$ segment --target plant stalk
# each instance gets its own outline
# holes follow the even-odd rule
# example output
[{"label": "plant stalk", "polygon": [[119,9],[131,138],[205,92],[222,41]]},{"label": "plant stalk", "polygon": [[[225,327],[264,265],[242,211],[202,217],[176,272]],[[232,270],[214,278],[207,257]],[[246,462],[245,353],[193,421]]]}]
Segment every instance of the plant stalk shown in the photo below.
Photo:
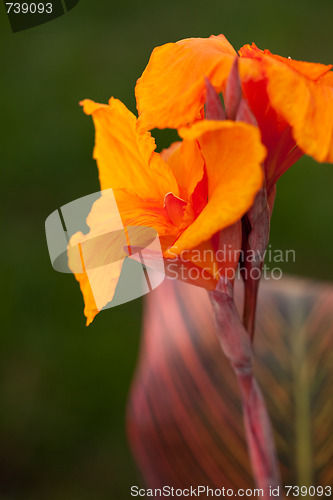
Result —
[{"label": "plant stalk", "polygon": [[272,428],[270,420],[262,394],[253,373],[253,356],[251,340],[240,319],[233,300],[231,282],[221,279],[215,290],[208,293],[213,307],[218,336],[223,351],[229,360],[238,380],[241,392],[245,430],[248,448],[254,475],[256,487],[263,490],[263,499],[268,500],[270,497],[270,488],[279,488],[280,495],[274,498],[281,498],[281,484]]}]

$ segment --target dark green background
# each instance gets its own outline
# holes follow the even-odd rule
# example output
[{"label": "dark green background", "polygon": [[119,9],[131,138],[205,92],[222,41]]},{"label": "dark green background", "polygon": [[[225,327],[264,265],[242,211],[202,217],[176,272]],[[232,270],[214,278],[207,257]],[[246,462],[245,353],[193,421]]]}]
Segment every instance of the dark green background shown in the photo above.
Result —
[{"label": "dark green background", "polygon": [[[49,262],[44,233],[44,219],[62,204],[98,190],[97,171],[92,159],[93,131],[91,120],[82,113],[77,101],[86,97],[105,103],[112,94],[121,99],[131,110],[135,110],[134,87],[154,46],[186,37],[224,33],[236,49],[249,41],[285,56],[328,63],[333,61],[332,27],[333,5],[331,0],[229,1],[220,0],[192,1],[82,0],[71,12],[45,25],[12,35],[3,5],[0,12],[1,46],[1,164],[2,240],[0,370],[0,499],[97,500],[130,498],[129,487],[140,480],[126,444],[124,418],[126,399],[138,352],[142,304],[140,300],[101,313],[90,328],[85,327],[81,294],[73,276],[54,273]],[[333,167],[319,164],[306,158],[293,167],[279,183],[277,201],[273,218],[271,243],[276,248],[295,248],[297,260],[283,268],[289,272],[333,281],[332,255]],[[169,138],[159,133],[160,146],[166,146]]]}]

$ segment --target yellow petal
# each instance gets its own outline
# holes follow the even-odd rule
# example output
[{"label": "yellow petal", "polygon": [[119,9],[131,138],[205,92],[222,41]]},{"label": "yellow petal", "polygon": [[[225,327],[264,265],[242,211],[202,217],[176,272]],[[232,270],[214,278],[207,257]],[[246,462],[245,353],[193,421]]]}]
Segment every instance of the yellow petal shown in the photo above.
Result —
[{"label": "yellow petal", "polygon": [[[87,318],[87,324],[90,324],[98,312],[112,300],[117,286],[126,253],[123,248],[126,244],[126,236],[112,190],[102,191],[102,196],[95,202],[87,218],[87,224],[90,229],[88,235],[79,232],[72,236],[68,249],[69,265],[80,285],[85,304],[84,314]],[[79,247],[79,254],[83,272],[78,272],[78,252],[71,252],[71,248]]]},{"label": "yellow petal", "polygon": [[108,106],[95,103],[89,100],[82,101],[85,114],[92,114],[96,133],[95,140],[94,157],[97,161],[101,190],[111,188],[116,189],[123,188],[132,189],[140,197],[144,199],[163,199],[165,193],[171,191],[178,195],[178,187],[171,169],[154,150],[156,146],[154,140],[149,133],[138,133],[136,129],[136,117],[119,100],[111,98]]}]

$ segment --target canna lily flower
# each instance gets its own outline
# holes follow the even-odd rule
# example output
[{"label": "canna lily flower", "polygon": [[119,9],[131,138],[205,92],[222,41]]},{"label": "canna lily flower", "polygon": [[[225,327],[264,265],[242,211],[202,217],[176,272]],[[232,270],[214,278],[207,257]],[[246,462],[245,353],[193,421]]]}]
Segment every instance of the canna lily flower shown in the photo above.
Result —
[{"label": "canna lily flower", "polygon": [[[268,242],[271,211],[274,203],[275,185],[280,176],[305,153],[322,162],[333,162],[333,89],[332,66],[291,60],[247,44],[237,53],[222,34],[207,39],[193,38],[156,48],[136,87],[138,119],[119,101],[113,98],[105,105],[86,100],[82,102],[86,114],[92,115],[96,132],[94,154],[98,167],[102,196],[94,204],[87,220],[90,231],[86,236],[78,232],[69,242],[73,246],[88,243],[91,275],[86,269],[75,273],[84,297],[87,325],[92,321],[100,309],[113,299],[122,269],[121,259],[114,260],[111,274],[91,265],[99,252],[98,262],[108,262],[113,251],[106,239],[101,246],[91,237],[119,230],[119,222],[127,232],[129,227],[152,228],[158,234],[167,273],[182,268],[178,278],[207,289],[221,346],[237,377],[241,391],[246,435],[256,484],[267,491],[268,484],[278,488],[280,482],[271,424],[260,389],[254,376],[252,343],[259,280],[246,272],[257,269],[261,273],[264,251]],[[233,278],[228,272],[237,268],[241,248],[243,253],[240,267],[245,284],[243,325],[233,301]],[[158,154],[149,130],[156,128],[176,128],[181,140]],[[104,193],[112,188],[119,218],[115,218]],[[227,245],[231,251],[222,264],[216,254]],[[245,259],[254,250],[258,256],[252,261]],[[92,291],[92,284],[98,291],[98,306]],[[74,267],[69,251],[69,264],[74,272]],[[194,269],[199,272],[193,280],[191,273]],[[224,107],[218,95],[223,92]],[[207,250],[214,258],[206,260]]]},{"label": "canna lily flower", "polygon": [[217,93],[224,92],[233,62],[237,57],[242,90],[244,95],[255,117],[261,132],[262,140],[268,151],[265,163],[266,183],[268,196],[272,191],[278,178],[305,153],[320,162],[333,162],[333,78],[332,65],[296,61],[273,54],[267,50],[262,51],[253,44],[242,47],[237,54],[231,45],[223,35],[206,38],[191,38],[168,44],[155,48],[151,55],[148,65],[137,83],[136,90],[137,105],[139,113],[138,127],[140,131],[156,128],[179,128],[195,122],[202,118],[206,95],[205,77],[209,79]]},{"label": "canna lily flower", "polygon": [[260,277],[265,248],[268,244],[270,217],[274,203],[276,182],[284,172],[288,169],[305,153],[320,162],[333,162],[333,78],[332,65],[328,65],[298,61],[276,55],[267,50],[262,51],[255,44],[243,46],[237,53],[223,35],[206,38],[191,38],[155,48],[146,67],[136,86],[136,97],[139,114],[138,125],[140,131],[168,127],[177,129],[201,121],[205,115],[204,106],[211,93],[207,91],[207,79],[216,93],[223,93],[226,118],[258,124],[262,140],[268,152],[264,163],[265,183],[250,211],[242,219],[243,230],[242,249],[247,257],[254,251],[257,256],[255,262],[245,258],[242,264],[242,274],[245,282],[244,325],[253,337],[257,289],[260,280],[251,278],[251,271],[255,269]]},{"label": "canna lily flower", "polygon": [[[92,232],[98,233],[102,227],[112,231],[112,216],[103,197],[103,191],[112,188],[123,226],[141,226],[154,228],[158,234],[166,264],[166,273],[172,263],[174,269],[182,255],[181,263],[185,270],[181,279],[191,282],[190,269],[195,268],[201,270],[202,279],[196,278],[193,282],[208,289],[215,289],[223,269],[217,260],[204,258],[208,249],[211,255],[218,250],[221,231],[224,236],[224,242],[237,250],[241,244],[241,217],[248,211],[263,183],[263,172],[262,165],[266,152],[260,140],[260,133],[257,127],[245,123],[219,120],[203,120],[179,131],[183,140],[158,154],[155,150],[155,142],[148,131],[140,132],[137,127],[137,119],[119,100],[111,98],[108,105],[98,104],[88,100],[82,102],[85,114],[92,115],[96,132],[94,154],[98,167],[102,197],[95,202],[87,221]],[[121,271],[121,263],[113,268],[113,275],[104,274],[101,268],[96,270],[95,285],[99,290],[98,309],[92,293],[87,272],[75,273],[85,300],[85,315],[89,324],[101,308],[112,300]],[[80,233],[72,237],[71,244],[84,243],[91,236]],[[222,263],[227,268],[238,266],[236,261]],[[106,261],[110,248],[99,248],[98,252],[105,252]]]}]

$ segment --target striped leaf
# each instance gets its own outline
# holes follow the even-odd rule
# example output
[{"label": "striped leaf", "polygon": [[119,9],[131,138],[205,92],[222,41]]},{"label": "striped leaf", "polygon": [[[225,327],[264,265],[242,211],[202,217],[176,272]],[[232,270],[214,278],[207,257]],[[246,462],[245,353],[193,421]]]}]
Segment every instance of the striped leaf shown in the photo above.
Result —
[{"label": "striped leaf", "polygon": [[[220,348],[214,326],[211,306],[205,290],[178,282],[168,280],[146,297],[142,345],[140,357],[129,400],[127,416],[128,436],[138,466],[147,485],[152,488],[168,485],[179,488],[202,485],[237,489],[254,487],[244,434],[239,391],[235,377]],[[265,397],[274,428],[283,482],[287,485],[333,485],[333,402],[332,398],[333,376],[333,286],[284,277],[281,281],[262,282],[260,287],[255,345],[255,372]],[[239,286],[235,296],[243,295]]]}]

